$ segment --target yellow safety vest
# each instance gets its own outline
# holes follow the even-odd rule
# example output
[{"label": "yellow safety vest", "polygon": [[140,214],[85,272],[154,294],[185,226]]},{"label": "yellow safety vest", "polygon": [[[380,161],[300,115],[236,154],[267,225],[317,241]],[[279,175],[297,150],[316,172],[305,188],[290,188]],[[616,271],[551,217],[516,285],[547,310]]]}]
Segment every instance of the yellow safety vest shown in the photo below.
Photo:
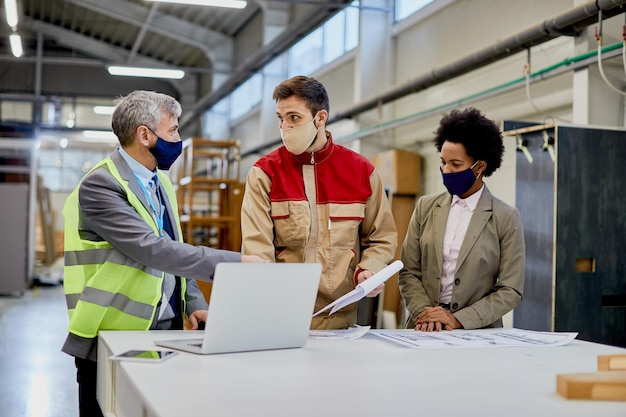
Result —
[{"label": "yellow safety vest", "polygon": [[[164,273],[132,260],[114,248],[107,241],[92,241],[81,238],[79,234],[79,207],[78,194],[80,183],[69,196],[64,206],[63,213],[65,220],[65,248],[64,287],[70,322],[68,331],[83,338],[95,338],[99,330],[149,330],[158,304],[162,296],[162,286]],[[155,219],[129,187],[128,182],[122,178],[110,156],[97,164],[90,172],[104,166],[125,190],[129,202],[145,222],[153,227],[154,232],[158,235],[159,231]],[[165,174],[158,172],[159,179],[165,190],[172,207],[175,219],[171,223],[177,227],[179,239],[182,235],[174,189],[169,179]],[[181,303],[183,313],[186,307],[185,303],[186,281],[181,279]]]}]

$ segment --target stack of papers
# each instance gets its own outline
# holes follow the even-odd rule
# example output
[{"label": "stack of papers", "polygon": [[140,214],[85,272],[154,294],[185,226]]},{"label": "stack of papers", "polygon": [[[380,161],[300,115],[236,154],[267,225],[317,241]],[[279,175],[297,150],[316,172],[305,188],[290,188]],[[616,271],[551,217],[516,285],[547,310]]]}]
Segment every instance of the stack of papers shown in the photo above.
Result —
[{"label": "stack of papers", "polygon": [[577,337],[578,332],[545,332],[508,328],[496,328],[492,329],[460,330],[434,332],[424,332],[412,330],[373,330],[368,333],[399,344],[403,346],[415,348],[447,348],[527,346],[562,346],[567,344]]},{"label": "stack of papers", "polygon": [[346,329],[328,330],[309,330],[309,338],[316,339],[357,339],[361,337],[367,333],[372,326],[362,326],[356,325],[356,327]]},{"label": "stack of papers", "polygon": [[402,269],[403,265],[402,261],[397,260],[380,271],[356,286],[356,288],[318,311],[312,316],[314,317],[330,309],[329,316],[344,307],[360,300],[376,288]]}]

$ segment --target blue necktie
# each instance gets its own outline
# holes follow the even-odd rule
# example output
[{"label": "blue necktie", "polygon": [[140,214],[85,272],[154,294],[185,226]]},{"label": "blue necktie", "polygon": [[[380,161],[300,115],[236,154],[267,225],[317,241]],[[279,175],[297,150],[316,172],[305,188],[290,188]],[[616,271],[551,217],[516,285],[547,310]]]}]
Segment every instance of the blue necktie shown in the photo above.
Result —
[{"label": "blue necktie", "polygon": [[159,189],[159,184],[157,175],[154,175],[152,178],[154,182],[157,196],[160,204],[161,210],[164,210],[163,221],[163,228],[166,233],[171,237],[169,238],[175,239],[172,226],[167,212],[164,200],[162,194]]}]

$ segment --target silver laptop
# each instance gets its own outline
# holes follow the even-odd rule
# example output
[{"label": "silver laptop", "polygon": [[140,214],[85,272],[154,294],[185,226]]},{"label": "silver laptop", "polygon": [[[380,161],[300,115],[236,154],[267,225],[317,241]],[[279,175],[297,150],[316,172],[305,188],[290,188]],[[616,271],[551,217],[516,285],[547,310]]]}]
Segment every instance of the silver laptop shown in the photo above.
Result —
[{"label": "silver laptop", "polygon": [[171,340],[154,340],[155,345],[201,354],[208,354],[303,347],[307,340],[321,274],[321,265],[314,263],[220,263],[216,267],[203,338]]}]

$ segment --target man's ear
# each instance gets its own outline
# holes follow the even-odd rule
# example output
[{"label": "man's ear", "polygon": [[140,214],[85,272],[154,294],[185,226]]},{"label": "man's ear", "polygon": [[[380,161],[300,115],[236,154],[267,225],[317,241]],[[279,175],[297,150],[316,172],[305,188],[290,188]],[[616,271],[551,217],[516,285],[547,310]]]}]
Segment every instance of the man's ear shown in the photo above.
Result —
[{"label": "man's ear", "polygon": [[135,134],[137,138],[138,141],[143,145],[147,147],[149,147],[150,143],[150,131],[146,126],[142,125],[141,125],[136,128]]},{"label": "man's ear", "polygon": [[318,126],[327,124],[329,115],[327,111],[323,109],[318,112],[317,124]]}]

